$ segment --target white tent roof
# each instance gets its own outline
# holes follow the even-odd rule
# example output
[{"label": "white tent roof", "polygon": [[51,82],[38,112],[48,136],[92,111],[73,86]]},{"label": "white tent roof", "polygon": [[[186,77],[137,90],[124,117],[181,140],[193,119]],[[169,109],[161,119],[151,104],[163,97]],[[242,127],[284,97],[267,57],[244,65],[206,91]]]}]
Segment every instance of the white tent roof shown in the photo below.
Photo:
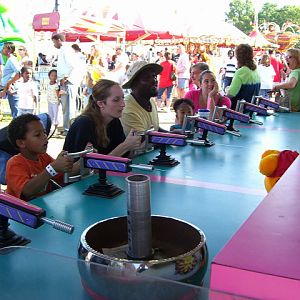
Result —
[{"label": "white tent roof", "polygon": [[205,40],[218,42],[225,41],[230,42],[234,44],[246,43],[250,43],[251,39],[244,33],[233,25],[224,21],[217,21],[211,22],[201,21],[199,22],[195,22],[187,24],[184,36],[194,38],[199,38]]}]

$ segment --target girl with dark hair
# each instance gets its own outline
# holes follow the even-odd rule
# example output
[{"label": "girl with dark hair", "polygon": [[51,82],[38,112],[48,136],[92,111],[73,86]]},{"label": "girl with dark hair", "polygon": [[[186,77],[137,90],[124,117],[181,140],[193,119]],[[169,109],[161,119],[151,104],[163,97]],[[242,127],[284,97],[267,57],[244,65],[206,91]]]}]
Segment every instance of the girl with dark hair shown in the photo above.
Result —
[{"label": "girl with dark hair", "polygon": [[119,119],[125,106],[123,91],[119,85],[119,84],[110,80],[102,79],[95,84],[90,95],[88,104],[82,114],[77,118],[71,126],[65,140],[64,149],[71,153],[72,153],[84,150],[88,144],[92,144],[95,149],[100,153],[104,154],[108,154],[116,156],[122,156],[126,154],[130,151],[138,149],[141,145],[141,137],[134,134],[134,130],[131,130],[130,134],[125,138],[122,125]]},{"label": "girl with dark hair", "polygon": [[34,114],[37,106],[38,96],[38,90],[37,86],[33,80],[32,81],[33,69],[25,66],[21,69],[20,73],[23,80],[17,81],[15,85],[19,99],[18,116],[29,113]]},{"label": "girl with dark hair", "polygon": [[231,84],[228,91],[228,95],[231,99],[232,103],[232,108],[235,109],[238,100],[246,100],[247,102],[251,102],[253,97],[259,95],[260,85],[260,77],[257,70],[257,67],[254,61],[254,55],[253,50],[251,46],[247,44],[241,44],[236,47],[235,53],[237,61],[238,69],[235,73]]}]

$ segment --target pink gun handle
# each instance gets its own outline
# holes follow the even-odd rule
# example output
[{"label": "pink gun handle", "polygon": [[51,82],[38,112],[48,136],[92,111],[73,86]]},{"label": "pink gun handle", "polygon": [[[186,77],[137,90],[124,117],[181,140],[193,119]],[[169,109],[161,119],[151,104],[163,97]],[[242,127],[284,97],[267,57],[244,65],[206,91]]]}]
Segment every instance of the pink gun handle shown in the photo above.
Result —
[{"label": "pink gun handle", "polygon": [[148,134],[148,135],[155,136],[165,137],[176,138],[180,139],[180,138],[184,139],[186,137],[183,135],[179,134],[167,133],[154,131],[150,131]]},{"label": "pink gun handle", "polygon": [[34,205],[15,197],[3,192],[0,192],[0,200],[1,202],[10,206],[12,206],[22,208],[25,210],[34,214],[39,214],[43,212],[43,209],[39,207]]},{"label": "pink gun handle", "polygon": [[89,153],[84,157],[89,158],[90,158],[102,160],[113,161],[127,163],[131,163],[131,160],[127,158],[113,156],[109,155],[105,155],[96,153]]}]

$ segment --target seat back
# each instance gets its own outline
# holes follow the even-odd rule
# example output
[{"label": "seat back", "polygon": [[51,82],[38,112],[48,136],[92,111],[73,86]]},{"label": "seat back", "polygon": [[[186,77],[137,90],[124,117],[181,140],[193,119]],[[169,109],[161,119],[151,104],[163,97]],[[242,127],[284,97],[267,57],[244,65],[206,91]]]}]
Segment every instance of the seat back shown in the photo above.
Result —
[{"label": "seat back", "polygon": [[7,161],[13,156],[8,153],[2,150],[0,150],[0,185],[5,185],[6,183],[5,177],[6,171],[6,167]]}]

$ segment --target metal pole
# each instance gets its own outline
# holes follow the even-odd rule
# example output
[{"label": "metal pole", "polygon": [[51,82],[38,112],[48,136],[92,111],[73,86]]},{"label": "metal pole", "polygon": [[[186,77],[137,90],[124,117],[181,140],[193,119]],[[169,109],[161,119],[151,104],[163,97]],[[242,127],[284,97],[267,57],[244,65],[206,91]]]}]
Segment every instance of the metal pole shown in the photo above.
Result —
[{"label": "metal pole", "polygon": [[58,5],[59,7],[58,0],[55,0],[54,12],[57,12],[58,10]]},{"label": "metal pole", "polygon": [[127,187],[127,206],[128,244],[128,250],[127,252],[128,256],[134,259],[140,259],[149,258],[152,253],[152,240],[151,219],[150,196],[150,178],[145,175],[137,174],[126,177]]}]

